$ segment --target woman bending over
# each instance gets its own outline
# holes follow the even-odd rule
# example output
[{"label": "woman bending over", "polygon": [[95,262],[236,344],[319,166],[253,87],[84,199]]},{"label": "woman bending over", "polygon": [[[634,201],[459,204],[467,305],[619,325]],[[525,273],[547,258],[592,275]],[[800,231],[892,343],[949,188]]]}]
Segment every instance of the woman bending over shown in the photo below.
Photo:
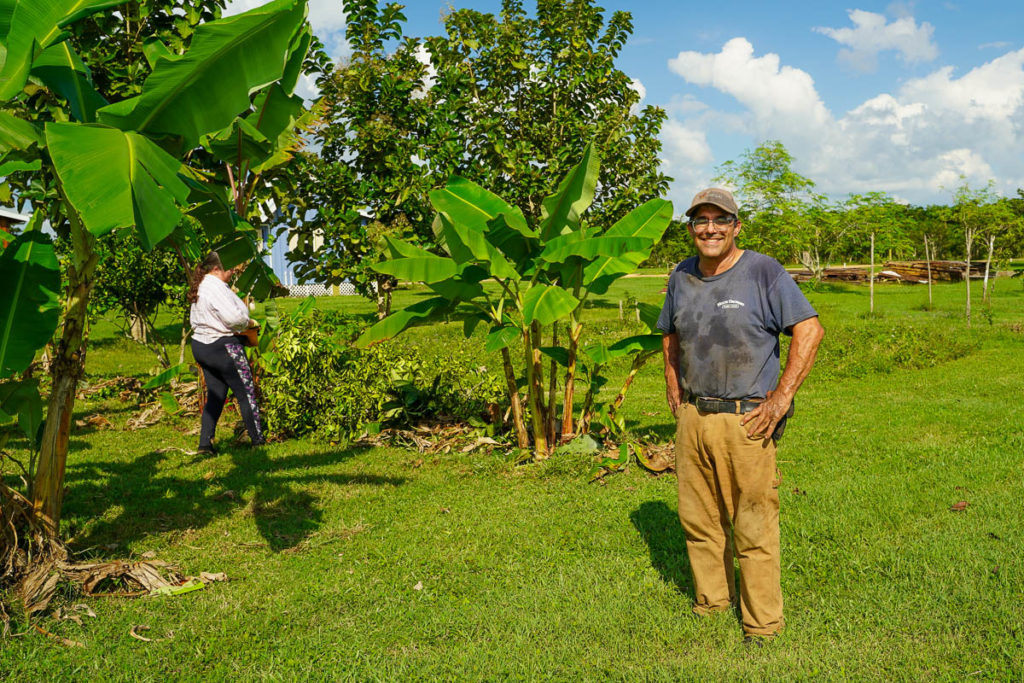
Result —
[{"label": "woman bending over", "polygon": [[202,416],[198,451],[202,454],[216,453],[213,443],[215,430],[230,388],[237,400],[241,416],[253,445],[261,445],[265,442],[251,369],[242,345],[235,335],[250,326],[257,325],[250,317],[247,305],[226,285],[233,273],[224,269],[217,252],[210,252],[196,268],[188,298],[191,304],[190,321],[193,331],[191,346],[194,358],[203,370],[207,391],[205,406]]}]

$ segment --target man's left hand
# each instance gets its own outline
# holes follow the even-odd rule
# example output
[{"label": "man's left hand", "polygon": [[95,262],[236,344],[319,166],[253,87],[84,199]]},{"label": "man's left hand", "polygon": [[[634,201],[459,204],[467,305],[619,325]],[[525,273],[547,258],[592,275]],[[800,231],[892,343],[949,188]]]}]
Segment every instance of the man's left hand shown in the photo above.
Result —
[{"label": "man's left hand", "polygon": [[777,391],[768,391],[765,400],[755,409],[745,415],[741,420],[741,425],[749,425],[747,432],[748,438],[769,438],[774,432],[777,425],[787,412],[792,399]]}]

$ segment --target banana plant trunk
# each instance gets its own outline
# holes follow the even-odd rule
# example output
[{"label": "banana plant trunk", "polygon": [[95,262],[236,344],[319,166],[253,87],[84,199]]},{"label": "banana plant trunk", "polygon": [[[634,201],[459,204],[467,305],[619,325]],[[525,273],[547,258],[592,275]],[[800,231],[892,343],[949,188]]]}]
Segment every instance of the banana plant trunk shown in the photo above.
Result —
[{"label": "banana plant trunk", "polygon": [[65,470],[76,391],[84,370],[87,333],[87,305],[94,283],[96,268],[99,258],[95,251],[95,238],[85,230],[76,217],[70,218],[73,250],[73,261],[68,270],[68,285],[62,334],[51,365],[53,383],[49,399],[38,464],[31,490],[32,504],[47,533],[54,537],[58,534],[64,487]]},{"label": "banana plant trunk", "polygon": [[523,336],[529,387],[529,401],[534,441],[534,455],[537,460],[542,460],[548,458],[548,445],[546,435],[546,427],[543,391],[543,371],[540,348],[540,333],[539,324],[535,322],[523,328]]},{"label": "banana plant trunk", "polygon": [[[549,387],[547,405],[546,428],[547,442],[553,446],[557,443],[556,424],[557,384],[557,363],[553,358],[550,363],[549,372]],[[552,325],[552,347],[558,347],[558,324],[557,322]]]},{"label": "banana plant trunk", "polygon": [[568,360],[565,381],[562,422],[562,442],[570,441],[574,435],[574,414],[573,407],[575,378],[576,374],[578,346],[582,331],[582,325],[576,321],[575,315],[569,321],[569,335]]},{"label": "banana plant trunk", "polygon": [[529,435],[525,424],[521,400],[508,347],[504,347],[501,351],[504,372],[510,399],[512,418],[517,440],[517,446],[521,449],[529,449]]}]

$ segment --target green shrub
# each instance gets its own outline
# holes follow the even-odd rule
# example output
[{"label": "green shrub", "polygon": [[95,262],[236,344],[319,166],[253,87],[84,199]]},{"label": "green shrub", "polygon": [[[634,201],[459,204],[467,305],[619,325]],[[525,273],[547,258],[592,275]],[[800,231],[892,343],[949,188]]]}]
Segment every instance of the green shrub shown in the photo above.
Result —
[{"label": "green shrub", "polygon": [[940,324],[910,323],[897,323],[873,318],[855,325],[844,323],[829,325],[823,342],[819,350],[814,372],[816,378],[825,379],[866,376],[878,373],[887,373],[897,369],[918,369],[932,367],[970,354],[978,347],[977,342],[967,337],[962,329]]},{"label": "green shrub", "polygon": [[257,360],[262,397],[261,406],[269,433],[287,436],[314,434],[319,438],[338,441],[355,437],[369,424],[401,425],[424,421],[453,421],[486,420],[504,400],[500,379],[460,357],[440,357],[427,363],[416,351],[385,342],[365,349],[354,348],[350,343],[366,327],[362,319],[333,312],[313,311],[308,314],[282,317],[271,349]]}]

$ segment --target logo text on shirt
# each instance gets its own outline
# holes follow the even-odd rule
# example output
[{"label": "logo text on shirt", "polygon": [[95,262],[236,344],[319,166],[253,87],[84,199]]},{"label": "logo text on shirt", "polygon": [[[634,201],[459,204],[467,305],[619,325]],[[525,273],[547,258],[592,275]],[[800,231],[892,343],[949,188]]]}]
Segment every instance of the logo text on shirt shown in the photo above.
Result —
[{"label": "logo text on shirt", "polygon": [[720,301],[715,305],[719,308],[724,309],[737,309],[746,305],[743,302],[735,300],[729,299],[727,300]]}]

